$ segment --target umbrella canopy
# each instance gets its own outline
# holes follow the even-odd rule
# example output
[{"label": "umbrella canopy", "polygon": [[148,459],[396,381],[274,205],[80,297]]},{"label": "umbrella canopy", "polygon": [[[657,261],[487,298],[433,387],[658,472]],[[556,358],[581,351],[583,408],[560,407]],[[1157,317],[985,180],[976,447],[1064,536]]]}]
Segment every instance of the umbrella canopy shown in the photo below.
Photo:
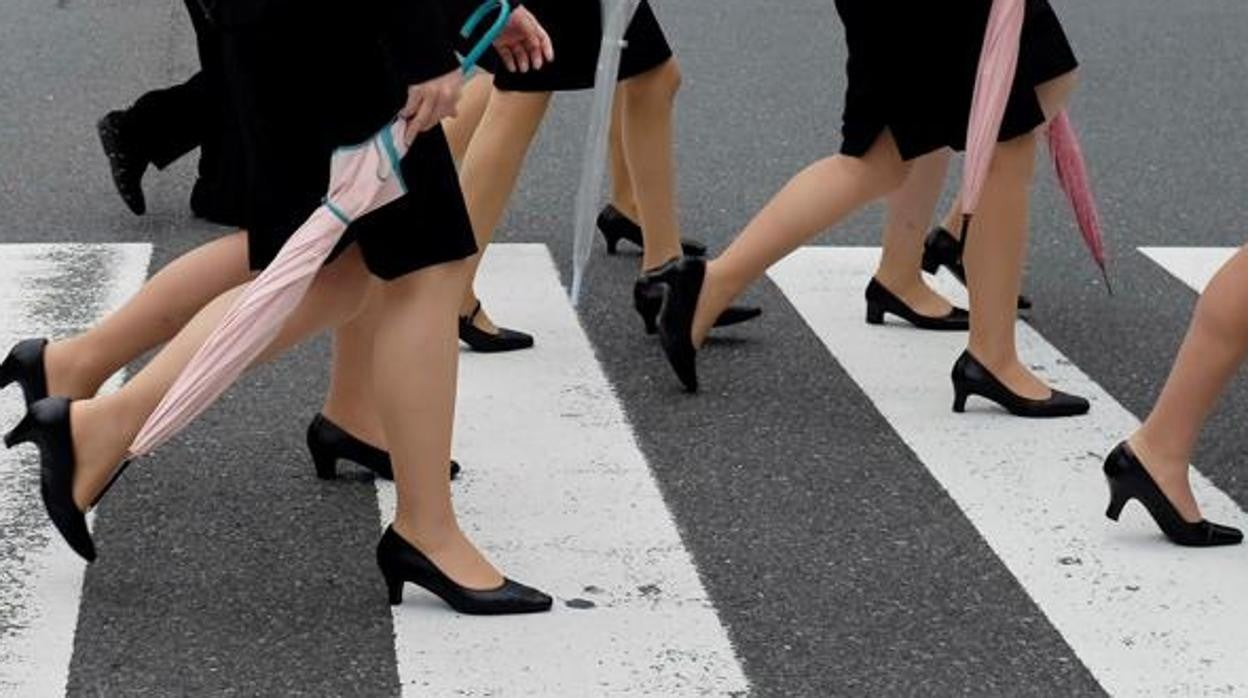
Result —
[{"label": "umbrella canopy", "polygon": [[991,10],[979,63],[967,134],[961,197],[963,216],[962,240],[964,245],[970,221],[978,205],[987,176],[1017,70],[1021,37],[1025,16],[1025,0],[994,0]]},{"label": "umbrella canopy", "polygon": [[1058,181],[1070,202],[1085,243],[1094,260],[1102,272],[1108,290],[1112,295],[1112,288],[1107,269],[1107,260],[1097,205],[1091,188],[1090,179],[1077,134],[1067,112],[1063,110],[1051,123],[1048,130],[1049,147]]},{"label": "umbrella canopy", "polygon": [[583,291],[585,274],[593,247],[595,221],[605,172],[609,132],[624,35],[641,0],[602,0],[603,10],[602,40],[596,72],[595,85],[580,184],[577,195],[574,222],[573,267],[573,281],[570,295],[574,305],[579,303]]},{"label": "umbrella canopy", "polygon": [[[322,206],[294,233],[267,268],[250,283],[184,369],[148,419],[128,450],[132,457],[147,455],[171,438],[217,400],[276,338],[288,317],[300,303],[321,268],[351,222],[402,197],[406,192],[399,164],[407,150],[404,121],[397,118],[365,143],[338,149],[332,157],[329,189]],[[492,0],[473,16],[463,30],[469,36],[492,10],[500,10],[498,19],[463,63],[467,73],[504,28],[511,9],[505,0]]]}]

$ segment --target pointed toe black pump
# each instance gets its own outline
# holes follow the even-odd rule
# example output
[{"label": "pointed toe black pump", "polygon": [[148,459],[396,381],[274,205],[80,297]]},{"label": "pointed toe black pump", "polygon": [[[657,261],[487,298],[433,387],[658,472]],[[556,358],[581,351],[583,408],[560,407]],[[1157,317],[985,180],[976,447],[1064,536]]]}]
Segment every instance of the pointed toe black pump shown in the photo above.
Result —
[{"label": "pointed toe black pump", "polygon": [[1090,403],[1084,398],[1053,390],[1049,398],[1042,400],[1027,398],[1014,393],[966,350],[956,362],[952,372],[952,380],[955,393],[954,412],[961,413],[965,412],[967,400],[972,395],[980,396],[996,403],[1013,415],[1026,418],[1058,418],[1084,415],[1090,411]]},{"label": "pointed toe black pump", "polygon": [[[609,204],[601,211],[597,220],[597,225],[606,242],[608,254],[613,255],[617,254],[620,241],[626,241],[639,248],[644,249],[644,239],[642,230],[639,225],[615,207]],[[681,244],[683,255],[705,257],[708,251],[705,244],[694,240],[682,239]]]},{"label": "pointed toe black pump", "polygon": [[945,316],[935,317],[920,314],[873,277],[865,292],[867,307],[866,323],[873,325],[883,325],[886,314],[896,316],[918,329],[933,331],[969,331],[969,313],[961,308],[954,307]]},{"label": "pointed toe black pump", "polygon": [[469,346],[473,351],[480,353],[503,353],[517,351],[532,348],[535,344],[534,337],[526,333],[501,327],[494,333],[487,332],[477,327],[474,322],[482,309],[482,305],[479,300],[470,315],[460,317],[458,331],[459,339]]},{"label": "pointed toe black pump", "polygon": [[1133,499],[1140,502],[1149,513],[1163,534],[1174,544],[1187,547],[1212,547],[1238,545],[1243,542],[1243,534],[1239,529],[1206,521],[1190,522],[1184,519],[1162,491],[1126,442],[1118,445],[1107,458],[1103,469],[1110,488],[1110,503],[1106,513],[1109,519],[1117,522],[1126,504]]},{"label": "pointed toe black pump", "polygon": [[481,590],[470,589],[457,583],[440,570],[426,555],[399,535],[391,526],[386,529],[377,547],[377,561],[386,584],[390,605],[402,604],[404,584],[413,583],[436,595],[455,611],[470,615],[510,615],[548,612],[554,603],[552,597],[540,591],[508,579],[495,589]]},{"label": "pointed toe black pump", "polygon": [[[966,272],[962,260],[962,252],[960,243],[951,233],[944,228],[938,226],[931,231],[925,241],[922,263],[923,270],[929,274],[936,274],[940,267],[946,267],[964,286],[966,283]],[[1019,295],[1016,307],[1020,310],[1030,310],[1033,306],[1032,300],[1023,295]]]},{"label": "pointed toe black pump", "polygon": [[[96,549],[83,511],[78,508],[72,495],[76,464],[70,420],[70,400],[53,396],[32,404],[25,417],[5,438],[5,444],[9,449],[24,443],[32,443],[38,447],[41,455],[40,477],[42,498],[47,514],[60,534],[73,550],[89,563],[96,559]],[[124,463],[118,470],[96,500],[104,495],[129,463]]]},{"label": "pointed toe black pump", "polygon": [[44,358],[48,340],[39,338],[24,340],[15,345],[0,366],[0,390],[15,382],[20,384],[27,407],[49,396]]},{"label": "pointed toe black pump", "polygon": [[[341,459],[353,462],[369,470],[377,477],[387,480],[393,480],[393,468],[390,454],[359,439],[319,413],[308,426],[307,433],[307,443],[318,478],[325,480],[337,479],[337,464]],[[453,460],[450,463],[450,479],[455,479],[461,472],[460,464]]]},{"label": "pointed toe black pump", "polygon": [[687,257],[671,262],[652,273],[665,288],[662,305],[657,320],[657,328],[662,348],[671,366],[688,393],[696,393],[699,388],[696,360],[697,350],[692,341],[692,330],[694,317],[706,274],[706,262],[703,258]]},{"label": "pointed toe black pump", "polygon": [[[643,273],[635,282],[633,292],[634,308],[642,319],[646,334],[651,335],[658,333],[658,316],[662,305],[665,288],[659,276],[666,265],[657,269]],[[716,320],[714,327],[719,328],[729,327],[751,321],[760,317],[763,313],[763,309],[755,306],[738,306],[734,305],[725,310]]]}]

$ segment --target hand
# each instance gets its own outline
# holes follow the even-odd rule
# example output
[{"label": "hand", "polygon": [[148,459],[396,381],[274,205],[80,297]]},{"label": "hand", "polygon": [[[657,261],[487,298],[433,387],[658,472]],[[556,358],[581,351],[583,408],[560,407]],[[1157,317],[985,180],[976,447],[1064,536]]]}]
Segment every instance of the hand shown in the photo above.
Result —
[{"label": "hand", "polygon": [[463,78],[462,72],[458,69],[442,76],[420,84],[409,86],[407,102],[398,115],[407,122],[405,133],[406,142],[410,145],[419,134],[436,126],[444,119],[457,115],[457,106],[462,92]]},{"label": "hand", "polygon": [[513,12],[508,23],[494,45],[506,69],[511,72],[527,73],[530,69],[539,70],[547,63],[554,60],[554,49],[549,35],[535,17],[523,6]]}]

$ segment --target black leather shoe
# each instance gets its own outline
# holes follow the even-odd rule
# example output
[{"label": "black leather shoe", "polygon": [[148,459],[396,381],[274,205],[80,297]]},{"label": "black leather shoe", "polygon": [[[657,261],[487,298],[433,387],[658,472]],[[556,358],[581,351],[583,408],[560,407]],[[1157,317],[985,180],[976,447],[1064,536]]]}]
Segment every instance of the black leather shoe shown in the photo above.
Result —
[{"label": "black leather shoe", "polygon": [[[23,443],[33,443],[39,448],[41,459],[41,495],[47,514],[64,539],[76,553],[90,563],[96,559],[95,547],[83,511],[79,510],[73,498],[73,486],[76,464],[70,421],[70,400],[59,397],[51,397],[34,403],[21,421],[5,438],[5,444],[9,449]],[[103,497],[130,463],[126,462],[119,467],[105,487],[96,501]]]},{"label": "black leather shoe", "polygon": [[996,403],[1015,416],[1030,418],[1053,418],[1086,415],[1090,409],[1090,404],[1086,399],[1054,390],[1048,399],[1036,400],[1017,395],[1002,383],[985,367],[968,352],[964,352],[955,364],[951,375],[955,393],[954,412],[964,413],[968,396],[978,395]]},{"label": "black leather shoe", "polygon": [[97,124],[97,130],[104,152],[108,159],[114,184],[127,207],[136,215],[143,215],[146,211],[145,196],[142,187],[142,179],[150,163],[148,159],[142,156],[127,142],[125,130],[126,111],[113,111],[101,118]]},{"label": "black leather shoe", "polygon": [[481,353],[501,353],[527,349],[535,346],[534,338],[529,334],[505,328],[498,328],[497,333],[489,333],[475,326],[475,319],[483,309],[479,300],[472,313],[468,316],[459,318],[459,339],[465,343],[474,351]]},{"label": "black leather shoe", "polygon": [[[965,285],[966,281],[966,273],[961,258],[961,247],[958,240],[947,230],[938,226],[931,231],[925,241],[922,265],[923,270],[930,274],[935,274],[941,266],[945,267]],[[1033,306],[1032,301],[1024,295],[1020,295],[1017,304],[1018,310],[1030,310]]]},{"label": "black leather shoe", "polygon": [[508,579],[498,588],[490,590],[476,590],[463,587],[444,574],[429,558],[394,531],[393,527],[388,527],[380,540],[377,550],[377,561],[386,583],[390,605],[402,604],[404,584],[408,582],[416,584],[439,597],[449,606],[460,613],[472,615],[507,615],[545,612],[551,609],[553,601],[549,595]]},{"label": "black leather shoe", "polygon": [[44,359],[44,354],[48,343],[46,339],[28,339],[16,344],[0,366],[0,390],[17,381],[22,389],[27,407],[38,401],[48,397],[48,390]]},{"label": "black leather shoe", "polygon": [[658,332],[663,350],[671,366],[688,392],[697,392],[699,386],[697,374],[696,358],[697,350],[692,343],[692,328],[694,316],[705,277],[706,263],[702,258],[687,257],[675,260],[652,272],[656,279],[665,286],[664,298],[657,320]]},{"label": "black leather shoe", "polygon": [[[643,233],[639,225],[613,206],[609,204],[601,211],[596,223],[606,242],[608,254],[613,255],[617,253],[619,241],[625,240],[640,248],[644,249],[644,242]],[[683,255],[703,257],[707,254],[707,246],[700,242],[686,239],[682,239],[681,244]]]},{"label": "black leather shoe", "polygon": [[1107,458],[1104,465],[1104,472],[1108,481],[1111,494],[1107,517],[1117,522],[1126,503],[1133,499],[1139,501],[1148,511],[1157,525],[1169,540],[1177,545],[1191,547],[1207,547],[1237,545],[1243,542],[1243,533],[1238,529],[1203,520],[1193,523],[1185,520],[1161,490],[1125,441],[1117,447]]},{"label": "black leather shoe", "polygon": [[[309,425],[307,432],[307,443],[319,479],[332,480],[337,478],[337,464],[339,460],[347,460],[361,465],[382,479],[393,480],[393,469],[390,454],[357,438],[319,413]],[[455,479],[461,471],[460,465],[452,459],[450,463],[450,479]]]},{"label": "black leather shoe", "polygon": [[919,314],[873,277],[866,290],[867,311],[866,320],[869,325],[884,325],[885,313],[899,317],[919,329],[938,331],[962,331],[969,330],[969,315],[965,310],[955,307],[945,316],[935,317]]},{"label": "black leather shoe", "polygon": [[[634,307],[643,320],[646,333],[652,335],[657,333],[657,318],[663,301],[664,286],[654,274],[657,270],[643,273],[635,282],[633,291]],[[731,306],[723,312],[715,322],[714,327],[721,328],[744,323],[760,317],[763,312],[761,308],[753,306]]]}]

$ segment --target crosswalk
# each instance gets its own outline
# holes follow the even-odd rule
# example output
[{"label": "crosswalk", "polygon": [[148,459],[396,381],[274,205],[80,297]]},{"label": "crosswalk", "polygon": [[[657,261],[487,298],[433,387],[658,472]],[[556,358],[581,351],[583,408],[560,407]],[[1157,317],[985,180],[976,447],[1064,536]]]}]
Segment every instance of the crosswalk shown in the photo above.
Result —
[{"label": "crosswalk", "polygon": [[[539,336],[537,349],[509,356],[463,355],[455,454],[472,467],[455,486],[458,510],[470,533],[510,574],[550,590],[558,599],[551,615],[502,619],[457,617],[414,588],[390,615],[399,685],[405,695],[645,696],[742,695],[765,688],[766,677],[751,674],[703,581],[724,571],[697,565],[673,518],[681,502],[664,499],[622,406],[567,298],[551,256],[543,245],[492,246],[478,289],[492,311]],[[804,248],[774,268],[769,275],[828,354],[846,371],[893,430],[873,437],[897,439],[915,454],[1104,690],[1111,695],[1248,695],[1248,594],[1248,548],[1198,552],[1165,545],[1142,510],[1133,507],[1118,526],[1098,518],[1107,498],[1099,468],[1102,455],[1137,424],[1137,418],[1030,326],[1019,326],[1020,352],[1055,386],[1091,397],[1094,411],[1087,418],[1040,423],[1009,418],[980,402],[965,416],[953,416],[945,376],[965,341],[962,335],[919,334],[900,327],[871,327],[862,322],[862,293],[878,255],[876,248]],[[38,500],[33,450],[0,452],[0,697],[63,694],[70,669],[83,570],[46,523]],[[0,245],[0,347],[26,335],[63,335],[89,323],[134,291],[145,277],[151,250],[147,245]],[[1233,249],[1146,248],[1140,252],[1198,292]],[[1200,475],[1193,483],[1209,517],[1243,526],[1248,520],[1241,506]],[[20,399],[12,389],[0,395],[0,421],[11,424],[21,412]],[[377,483],[379,522],[388,521],[395,500],[392,485]],[[964,300],[963,289],[943,276],[937,282],[950,297]]]}]

